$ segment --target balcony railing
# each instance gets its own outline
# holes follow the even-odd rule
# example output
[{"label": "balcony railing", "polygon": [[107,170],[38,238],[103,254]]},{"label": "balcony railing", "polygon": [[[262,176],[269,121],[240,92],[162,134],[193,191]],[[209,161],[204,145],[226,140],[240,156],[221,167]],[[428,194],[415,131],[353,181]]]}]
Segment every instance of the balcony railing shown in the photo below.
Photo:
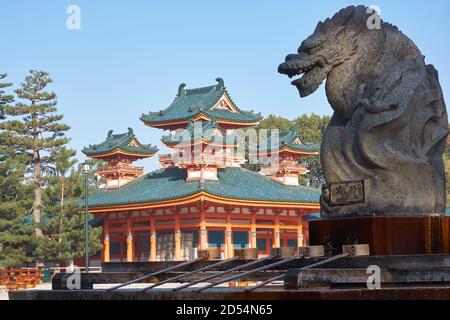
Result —
[{"label": "balcony railing", "polygon": [[143,167],[139,167],[128,165],[117,165],[115,166],[109,166],[101,168],[97,170],[97,173],[101,175],[104,174],[108,174],[116,172],[120,172],[133,173],[139,174],[143,172],[144,168]]},{"label": "balcony railing", "polygon": [[160,162],[162,160],[170,160],[171,162],[172,158],[172,154],[161,154],[160,156],[159,154],[159,158]]},{"label": "balcony railing", "polygon": [[303,164],[299,164],[292,161],[282,161],[277,165],[279,166],[275,165],[262,166],[261,169],[261,173],[265,174],[266,175],[273,175],[281,171],[289,171],[298,172],[301,174],[308,172],[308,170],[307,165]]},{"label": "balcony railing", "polygon": [[205,154],[196,155],[192,154],[188,156],[188,155],[167,154],[163,154],[159,156],[159,160],[162,165],[166,167],[176,165],[176,166],[181,165],[181,166],[198,164],[223,166],[228,165],[235,163],[239,163],[240,164],[245,163],[246,160],[244,156],[234,155],[229,155],[219,154],[215,155]]},{"label": "balcony railing", "polygon": [[242,164],[246,162],[247,161],[244,156],[237,155],[231,156],[233,155],[227,155],[226,158],[227,163],[237,163]]},{"label": "balcony railing", "polygon": [[174,165],[173,159],[171,154],[161,154],[163,155],[159,155],[159,160],[162,166],[165,167],[170,167]]},{"label": "balcony railing", "polygon": [[175,164],[178,165],[209,165],[224,166],[226,162],[226,158],[222,155],[206,155],[202,154],[198,156],[186,157],[179,157],[175,160]]}]

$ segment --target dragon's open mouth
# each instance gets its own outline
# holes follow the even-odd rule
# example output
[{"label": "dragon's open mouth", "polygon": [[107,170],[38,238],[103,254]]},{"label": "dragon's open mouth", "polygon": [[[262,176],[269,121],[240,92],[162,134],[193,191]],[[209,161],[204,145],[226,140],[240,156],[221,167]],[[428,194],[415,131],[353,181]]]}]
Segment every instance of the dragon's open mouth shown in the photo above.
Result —
[{"label": "dragon's open mouth", "polygon": [[297,77],[295,76],[303,75],[303,76],[292,81],[291,84],[297,87],[301,96],[304,97],[314,92],[326,78],[327,73],[323,67],[322,67],[320,62],[306,63],[300,60],[289,60],[279,65],[278,72],[285,74],[290,78]]},{"label": "dragon's open mouth", "polygon": [[303,76],[296,79],[291,82],[291,84],[296,86],[300,84],[301,84],[302,79],[309,73],[314,71],[316,67],[316,65],[314,64],[301,69],[300,69],[292,75],[288,75],[290,79],[291,78],[292,78],[299,75],[303,75]]},{"label": "dragon's open mouth", "polygon": [[279,65],[278,70],[279,73],[285,74],[290,78],[294,77],[295,76],[300,75],[312,69],[316,66],[316,63],[305,64],[305,63],[298,60],[291,60],[283,63]]}]

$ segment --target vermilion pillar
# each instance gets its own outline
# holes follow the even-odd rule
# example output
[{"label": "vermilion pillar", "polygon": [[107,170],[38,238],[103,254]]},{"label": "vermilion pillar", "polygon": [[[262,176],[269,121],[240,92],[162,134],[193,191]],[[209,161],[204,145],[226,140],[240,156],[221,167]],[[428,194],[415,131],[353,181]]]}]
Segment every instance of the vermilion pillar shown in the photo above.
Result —
[{"label": "vermilion pillar", "polygon": [[207,249],[207,230],[205,224],[205,222],[204,222],[200,224],[200,249],[205,250],[203,249]]},{"label": "vermilion pillar", "polygon": [[224,245],[223,249],[224,255],[224,259],[228,259],[228,251],[227,236],[227,232],[225,228],[224,235]]},{"label": "vermilion pillar", "polygon": [[174,260],[176,261],[180,261],[181,259],[181,235],[180,224],[180,220],[178,215],[176,215],[175,218],[175,227],[174,229],[175,245]]},{"label": "vermilion pillar", "polygon": [[127,218],[127,262],[132,262],[133,260],[133,249],[134,251],[133,244],[133,239],[131,223],[131,219],[129,218]]},{"label": "vermilion pillar", "polygon": [[275,248],[279,248],[280,246],[280,229],[278,216],[275,220],[274,237],[273,247]]},{"label": "vermilion pillar", "polygon": [[225,235],[226,239],[226,251],[225,256],[228,260],[228,258],[232,258],[234,255],[234,247],[232,241],[232,233],[231,218],[230,213],[228,213],[227,220]]},{"label": "vermilion pillar", "polygon": [[250,239],[249,244],[250,242],[250,248],[257,248],[257,242],[256,225],[256,220],[255,213],[252,213],[251,226],[250,235]]},{"label": "vermilion pillar", "polygon": [[151,216],[150,221],[150,261],[156,261],[156,234],[155,217],[153,216]]},{"label": "vermilion pillar", "polygon": [[204,206],[203,202],[201,202],[200,207],[200,249],[202,250],[207,249],[207,236],[206,223]]},{"label": "vermilion pillar", "polygon": [[109,221],[107,220],[105,220],[104,227],[104,233],[103,250],[103,261],[106,262],[110,262],[110,248],[109,229]]},{"label": "vermilion pillar", "polygon": [[297,247],[304,246],[303,230],[302,221],[302,220],[300,216],[299,222],[299,226],[297,230]]}]

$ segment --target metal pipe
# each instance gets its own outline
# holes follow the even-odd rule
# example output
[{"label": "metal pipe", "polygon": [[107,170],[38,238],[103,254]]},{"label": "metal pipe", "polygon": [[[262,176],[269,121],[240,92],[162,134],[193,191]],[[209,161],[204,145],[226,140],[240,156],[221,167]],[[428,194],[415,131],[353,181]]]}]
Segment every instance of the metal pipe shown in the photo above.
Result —
[{"label": "metal pipe", "polygon": [[198,292],[215,286],[219,284],[223,283],[246,276],[250,274],[272,268],[280,265],[285,264],[291,261],[298,259],[303,256],[292,256],[294,257],[289,257],[285,259],[268,265],[262,266],[258,268],[244,272],[244,273],[231,276],[212,283],[205,286],[196,290]]},{"label": "metal pipe", "polygon": [[313,268],[318,266],[323,265],[328,263],[350,255],[349,253],[342,253],[321,261],[308,265],[304,267],[300,268],[300,270],[305,270]]},{"label": "metal pipe", "polygon": [[278,257],[278,255],[271,255],[245,264],[243,265],[237,266],[231,269],[227,270],[199,279],[190,282],[184,285],[172,289],[172,291],[177,291],[191,286],[217,277],[234,271],[260,263],[266,260],[271,259]]},{"label": "metal pipe", "polygon": [[88,175],[85,171],[84,175],[84,179],[85,199],[85,273],[89,273],[89,254],[88,245],[89,237],[88,216]]},{"label": "metal pipe", "polygon": [[246,289],[245,290],[246,293],[250,292],[258,288],[263,287],[268,284],[273,282],[279,279],[285,278],[283,277],[286,275],[282,274],[266,280],[250,288]]},{"label": "metal pipe", "polygon": [[235,256],[235,257],[217,262],[210,265],[205,266],[199,269],[182,274],[162,281],[153,284],[141,290],[144,292],[151,289],[166,283],[170,283],[171,282],[199,272],[214,268],[227,263],[238,259],[239,257]]},{"label": "metal pipe", "polygon": [[193,260],[187,261],[180,264],[175,265],[158,271],[150,273],[126,282],[110,288],[106,289],[106,291],[111,291],[140,281],[148,278],[154,276],[170,271],[177,269],[181,267],[187,266],[201,260],[207,259],[204,257],[200,257]]},{"label": "metal pipe", "polygon": [[[342,253],[321,261],[308,265],[304,267],[300,268],[300,270],[305,270],[313,268],[318,266],[323,265],[328,263],[350,255],[349,253]],[[272,282],[282,278],[286,275],[282,274],[267,280],[266,280],[259,284],[245,290],[246,293],[250,292],[256,289],[264,286]]]}]

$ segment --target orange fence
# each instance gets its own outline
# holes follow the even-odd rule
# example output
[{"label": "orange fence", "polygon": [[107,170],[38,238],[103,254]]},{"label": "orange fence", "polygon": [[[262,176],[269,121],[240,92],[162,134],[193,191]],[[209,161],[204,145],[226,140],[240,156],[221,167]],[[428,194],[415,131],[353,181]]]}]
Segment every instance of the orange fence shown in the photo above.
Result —
[{"label": "orange fence", "polygon": [[37,269],[18,269],[14,270],[0,270],[0,286],[5,286],[9,290],[14,290],[32,288],[41,283],[41,270]]}]

